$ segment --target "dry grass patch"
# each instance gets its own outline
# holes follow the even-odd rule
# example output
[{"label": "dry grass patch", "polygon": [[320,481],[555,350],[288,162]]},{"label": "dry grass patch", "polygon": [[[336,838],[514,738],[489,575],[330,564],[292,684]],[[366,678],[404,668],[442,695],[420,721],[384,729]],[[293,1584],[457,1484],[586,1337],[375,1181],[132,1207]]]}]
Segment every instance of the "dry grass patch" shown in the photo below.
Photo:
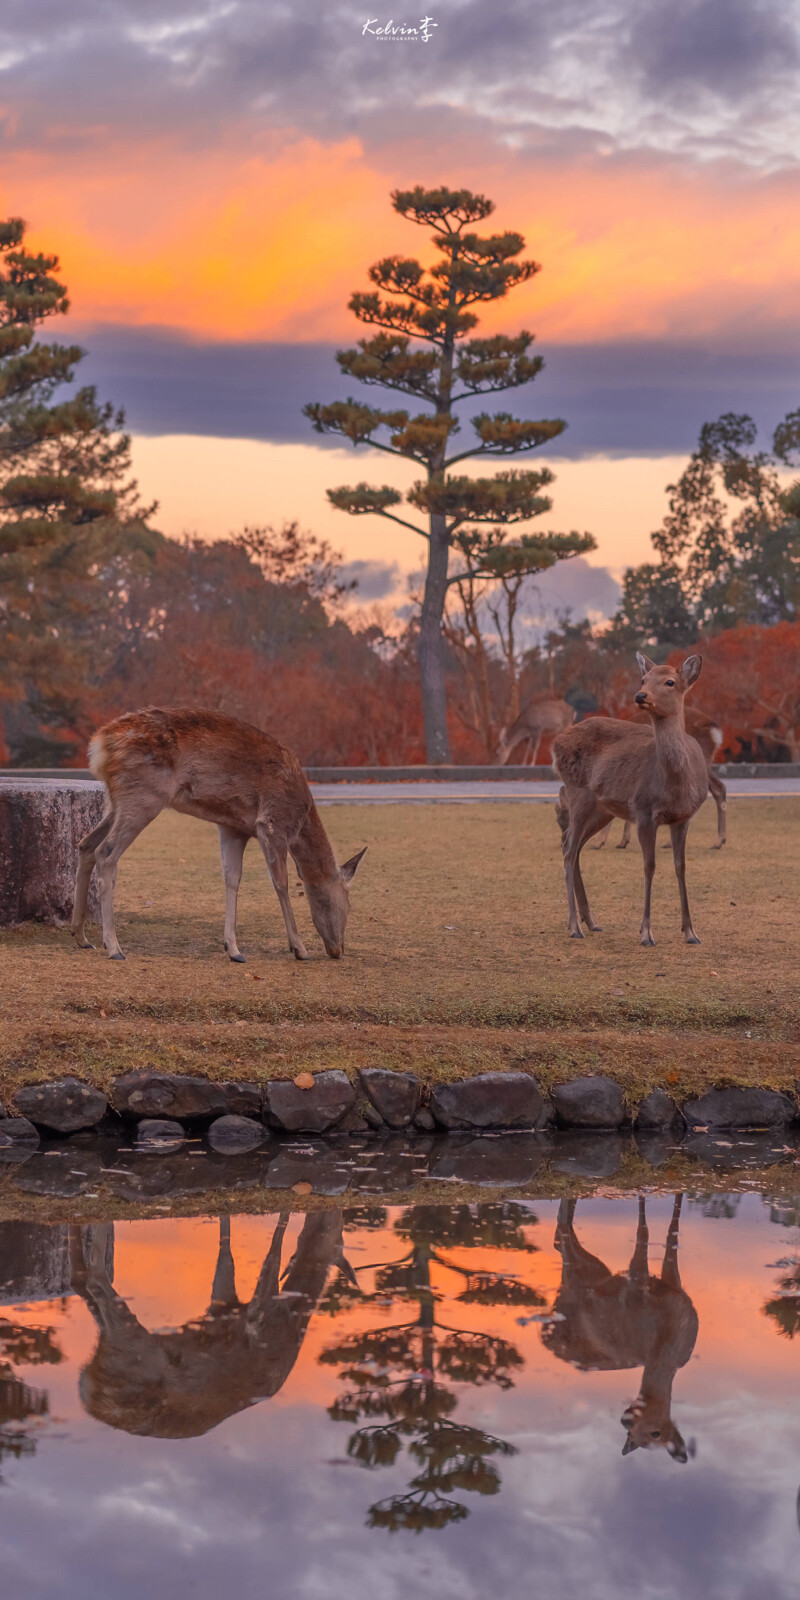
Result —
[{"label": "dry grass patch", "polygon": [[316,959],[298,965],[286,951],[280,911],[255,845],[246,854],[238,923],[247,966],[231,965],[222,952],[223,894],[214,829],[167,812],[141,836],[121,862],[117,894],[119,936],[129,958],[124,965],[74,948],[68,934],[31,925],[0,935],[3,1018],[0,1061],[4,1082],[77,1068],[102,1082],[115,1071],[150,1061],[219,1075],[288,1072],[297,1064],[355,1066],[378,1060],[412,1066],[428,1079],[529,1061],[545,1081],[593,1070],[613,1071],[631,1090],[655,1080],[694,1085],[707,1081],[790,1083],[797,1068],[796,911],[800,873],[800,800],[736,800],[729,811],[731,843],[715,853],[714,807],[706,806],[689,834],[688,883],[701,948],[683,946],[671,853],[659,851],[653,908],[656,949],[638,945],[642,878],[639,848],[583,853],[591,906],[606,931],[580,943],[568,940],[558,832],[550,806],[493,804],[327,808],[324,819],[341,859],[368,843],[368,852],[355,882],[345,961],[327,961],[293,877],[298,923]]}]

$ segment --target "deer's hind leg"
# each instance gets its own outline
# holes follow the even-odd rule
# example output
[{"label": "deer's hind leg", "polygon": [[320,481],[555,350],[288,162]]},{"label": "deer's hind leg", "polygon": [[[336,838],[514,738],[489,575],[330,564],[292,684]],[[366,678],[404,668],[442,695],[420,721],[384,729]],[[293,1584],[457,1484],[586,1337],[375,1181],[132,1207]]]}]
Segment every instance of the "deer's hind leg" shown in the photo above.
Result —
[{"label": "deer's hind leg", "polygon": [[163,808],[165,801],[160,797],[153,796],[129,795],[115,810],[112,825],[105,838],[96,848],[96,869],[101,909],[103,944],[110,959],[121,960],[126,959],[117,940],[114,918],[114,893],[118,862],[125,851]]},{"label": "deer's hind leg", "polygon": [[230,960],[239,963],[244,963],[246,958],[242,955],[238,947],[236,935],[236,922],[238,895],[242,872],[243,854],[248,841],[246,836],[220,825],[219,830],[222,868],[226,891],[226,911],[224,933],[224,948]]},{"label": "deer's hind leg", "polygon": [[86,937],[85,926],[89,889],[95,865],[97,848],[106,838],[114,822],[113,806],[96,827],[79,842],[79,860],[76,876],[73,910],[70,930],[79,949],[95,949]]},{"label": "deer's hind leg", "polygon": [[583,938],[578,917],[592,931],[603,931],[592,917],[580,869],[580,851],[589,839],[607,824],[609,817],[608,813],[590,790],[579,790],[569,798],[569,821],[563,840],[565,878],[567,890],[570,937]]},{"label": "deer's hind leg", "polygon": [[710,767],[709,772],[709,788],[715,802],[717,814],[717,826],[718,836],[717,841],[711,848],[720,850],[727,842],[726,819],[727,789],[722,779]]}]

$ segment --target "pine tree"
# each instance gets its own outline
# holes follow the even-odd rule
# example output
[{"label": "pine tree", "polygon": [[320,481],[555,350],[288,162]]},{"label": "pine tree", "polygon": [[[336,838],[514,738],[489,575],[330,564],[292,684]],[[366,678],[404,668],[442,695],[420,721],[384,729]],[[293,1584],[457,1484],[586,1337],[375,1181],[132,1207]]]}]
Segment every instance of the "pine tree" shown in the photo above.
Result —
[{"label": "pine tree", "polygon": [[0,223],[0,655],[5,669],[0,691],[7,697],[25,695],[34,714],[55,729],[69,726],[78,696],[92,674],[100,671],[105,627],[114,604],[133,571],[151,559],[161,539],[146,525],[156,506],[142,507],[131,472],[130,439],[124,432],[124,413],[98,401],[94,387],[83,387],[68,399],[53,403],[57,389],[71,381],[84,352],[77,346],[35,340],[36,327],[69,310],[66,288],[58,281],[59,263],[55,255],[31,254],[24,246],[25,225],[19,218]]},{"label": "pine tree", "polygon": [[[479,320],[471,307],[501,298],[540,270],[535,262],[519,259],[525,241],[514,231],[482,237],[471,229],[494,211],[493,202],[467,190],[417,188],[392,193],[393,208],[408,220],[431,229],[440,258],[428,271],[416,260],[393,256],[375,263],[369,274],[378,292],[354,293],[348,305],[359,321],[383,330],[336,355],[341,371],[363,383],[401,392],[430,407],[432,414],[375,408],[354,399],[326,405],[313,402],[304,409],[315,428],[422,464],[425,474],[404,499],[427,519],[424,527],[397,511],[404,497],[391,486],[359,485],[328,491],[331,504],[353,515],[378,515],[416,532],[428,541],[427,573],[419,627],[419,660],[428,762],[449,761],[442,627],[449,584],[449,552],[456,538],[470,532],[487,574],[503,571],[508,530],[551,509],[544,491],[554,478],[550,471],[501,470],[494,477],[474,478],[451,471],[468,458],[510,458],[537,448],[559,436],[567,425],[561,420],[521,421],[504,412],[479,414],[471,420],[478,442],[448,455],[448,449],[460,426],[454,408],[459,402],[525,385],[538,376],[543,360],[528,354],[534,336],[528,332],[484,338],[466,338]],[[561,535],[557,556],[594,548],[589,536]],[[537,540],[530,571],[540,571],[543,539]],[[525,544],[518,542],[516,559],[524,561]]]}]

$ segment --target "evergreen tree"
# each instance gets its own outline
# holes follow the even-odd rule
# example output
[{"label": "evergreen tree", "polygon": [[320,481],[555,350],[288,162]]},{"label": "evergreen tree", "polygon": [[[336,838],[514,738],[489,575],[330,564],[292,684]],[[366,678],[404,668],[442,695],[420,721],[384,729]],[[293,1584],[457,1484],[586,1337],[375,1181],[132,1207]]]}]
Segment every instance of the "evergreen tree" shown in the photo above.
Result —
[{"label": "evergreen tree", "polygon": [[124,413],[98,401],[94,387],[83,387],[68,399],[53,403],[57,389],[73,381],[75,369],[85,353],[77,346],[35,340],[36,327],[69,310],[66,289],[58,280],[59,262],[55,255],[31,254],[24,246],[25,225],[19,218],[0,223],[0,652],[5,674],[0,690],[8,696],[25,694],[35,715],[54,728],[69,726],[80,689],[100,669],[107,625],[115,602],[137,567],[151,559],[161,539],[146,524],[155,507],[140,505],[136,484],[131,480],[130,439],[124,432]]},{"label": "evergreen tree", "polygon": [[775,429],[769,450],[756,448],[757,426],[749,415],[728,413],[702,427],[697,447],[676,484],[669,486],[668,510],[660,528],[650,535],[658,560],[625,572],[622,603],[606,639],[621,648],[634,644],[663,649],[690,644],[703,631],[718,632],[742,623],[766,626],[795,621],[800,615],[800,485],[785,489],[779,471],[800,460],[800,409],[789,413]]},{"label": "evergreen tree", "polygon": [[[379,409],[353,399],[328,405],[313,403],[304,408],[315,428],[421,464],[426,474],[404,498],[425,520],[423,527],[397,510],[404,497],[391,486],[359,485],[328,491],[331,504],[353,515],[378,515],[420,534],[428,543],[427,573],[419,627],[419,661],[428,762],[449,761],[442,628],[449,585],[457,580],[449,574],[449,554],[456,537],[469,537],[481,572],[491,577],[506,571],[508,530],[551,509],[544,491],[554,479],[550,470],[505,469],[493,477],[475,478],[451,471],[468,458],[511,458],[558,438],[567,424],[560,420],[521,421],[504,412],[478,414],[471,420],[478,442],[447,454],[460,425],[453,408],[461,401],[526,385],[542,371],[543,358],[529,356],[532,333],[467,339],[479,319],[471,307],[501,298],[540,270],[535,262],[518,259],[525,243],[514,231],[482,237],[471,229],[494,211],[492,201],[466,190],[416,188],[392,194],[394,209],[410,221],[431,229],[440,257],[428,271],[416,260],[395,256],[382,259],[369,270],[377,291],[353,294],[348,305],[359,321],[383,330],[336,355],[341,371],[365,383],[406,394],[432,409],[412,416],[406,409]],[[556,535],[516,545],[515,561],[541,571],[543,550],[558,557],[594,547],[587,535]]]}]

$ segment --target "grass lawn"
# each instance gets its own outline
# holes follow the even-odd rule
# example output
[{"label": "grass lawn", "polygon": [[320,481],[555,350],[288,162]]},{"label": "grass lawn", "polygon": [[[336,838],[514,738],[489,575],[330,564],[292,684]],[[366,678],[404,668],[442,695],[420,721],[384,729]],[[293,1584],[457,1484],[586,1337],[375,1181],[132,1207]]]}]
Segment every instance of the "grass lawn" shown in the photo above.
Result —
[{"label": "grass lawn", "polygon": [[584,875],[592,909],[606,931],[577,943],[568,938],[558,829],[551,806],[486,804],[326,808],[322,815],[341,860],[366,843],[369,849],[355,881],[345,959],[335,964],[326,958],[292,873],[298,924],[315,959],[299,965],[287,953],[279,908],[255,843],[248,847],[240,901],[239,938],[248,965],[232,965],[222,952],[223,896],[215,829],[165,812],[121,860],[117,891],[117,928],[128,962],[111,963],[102,950],[79,952],[67,933],[32,925],[0,934],[0,1096],[17,1082],[70,1070],[104,1083],[117,1071],[148,1064],[225,1076],[288,1076],[302,1066],[408,1065],[429,1081],[491,1068],[528,1065],[545,1085],[585,1071],[608,1071],[635,1097],[659,1081],[679,1095],[715,1081],[791,1086],[798,1074],[797,904],[800,875],[800,799],[740,799],[729,805],[729,846],[715,852],[715,809],[708,803],[693,825],[688,848],[688,886],[700,948],[683,945],[671,852],[659,850],[653,904],[654,949],[638,945],[642,895],[641,855],[635,843],[623,854],[612,847],[583,853]]}]

